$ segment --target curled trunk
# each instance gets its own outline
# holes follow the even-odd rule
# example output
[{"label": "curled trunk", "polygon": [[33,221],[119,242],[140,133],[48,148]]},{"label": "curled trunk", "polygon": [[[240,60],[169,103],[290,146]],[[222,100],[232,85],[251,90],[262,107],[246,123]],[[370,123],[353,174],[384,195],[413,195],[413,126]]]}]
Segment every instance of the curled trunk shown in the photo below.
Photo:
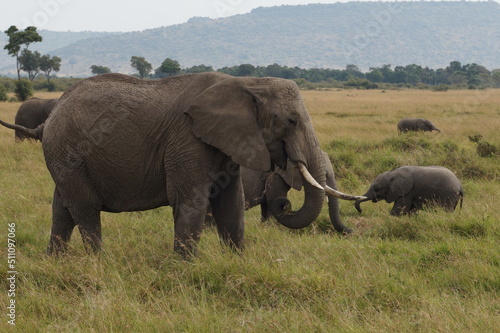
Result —
[{"label": "curled trunk", "polygon": [[325,193],[323,189],[325,182],[325,175],[322,164],[317,162],[310,165],[308,170],[311,176],[316,180],[316,184],[313,185],[302,175],[305,194],[305,198],[303,206],[298,211],[293,211],[289,200],[285,198],[277,198],[272,204],[271,211],[277,221],[288,228],[297,229],[303,228],[308,226],[317,218],[321,211],[324,200]]},{"label": "curled trunk", "polygon": [[355,207],[357,210],[357,211],[361,213],[362,211],[361,207],[360,206],[361,203],[367,201],[372,200],[368,198],[366,198],[364,199],[356,200],[355,203]]}]

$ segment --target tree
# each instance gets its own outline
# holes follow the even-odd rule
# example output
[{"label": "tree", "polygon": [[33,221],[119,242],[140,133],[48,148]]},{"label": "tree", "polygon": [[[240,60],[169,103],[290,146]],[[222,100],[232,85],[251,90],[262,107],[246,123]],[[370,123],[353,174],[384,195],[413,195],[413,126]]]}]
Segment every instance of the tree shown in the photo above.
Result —
[{"label": "tree", "polygon": [[111,71],[109,68],[104,66],[92,65],[90,68],[92,73],[97,75],[111,73]]},{"label": "tree", "polygon": [[250,64],[241,64],[238,68],[237,76],[253,76],[253,75],[255,71],[255,66],[254,66]]},{"label": "tree", "polygon": [[43,55],[40,59],[40,70],[44,73],[46,77],[48,82],[50,83],[50,76],[52,71],[57,72],[60,70],[61,60],[62,59],[54,55],[51,59],[50,55]]},{"label": "tree", "polygon": [[369,71],[366,75],[366,78],[371,82],[383,82],[384,78],[384,77],[381,71],[377,68],[370,68],[370,73]]},{"label": "tree", "polygon": [[20,56],[20,69],[28,73],[28,80],[33,81],[40,72],[40,62],[41,54],[37,51],[33,52],[24,48]]},{"label": "tree", "polygon": [[[20,58],[23,51],[27,50],[30,44],[36,42],[42,42],[42,37],[38,33],[36,27],[32,26],[27,27],[24,31],[20,31],[16,26],[12,26],[4,32],[9,38],[8,44],[4,45],[4,49],[7,50],[9,55],[16,58],[16,67],[18,76],[18,80],[21,80],[20,74],[21,68],[21,63]],[[22,47],[24,44],[24,48]]]},{"label": "tree", "polygon": [[213,67],[211,66],[207,66],[203,64],[199,65],[197,65],[190,68],[186,68],[185,71],[187,73],[199,73],[210,72],[214,71]]},{"label": "tree", "polygon": [[135,68],[139,73],[139,76],[142,78],[146,77],[152,70],[152,65],[148,62],[146,61],[144,57],[132,56],[131,59],[131,67]]},{"label": "tree", "polygon": [[14,92],[17,97],[19,101],[24,101],[28,99],[33,96],[33,92],[32,85],[31,81],[24,79],[16,81],[15,80],[15,85]]},{"label": "tree", "polygon": [[462,71],[462,66],[460,62],[458,61],[453,61],[449,63],[451,64],[446,68],[451,72],[457,72]]},{"label": "tree", "polygon": [[172,76],[180,72],[180,63],[170,58],[166,58],[162,63],[160,67],[155,72],[158,77]]}]

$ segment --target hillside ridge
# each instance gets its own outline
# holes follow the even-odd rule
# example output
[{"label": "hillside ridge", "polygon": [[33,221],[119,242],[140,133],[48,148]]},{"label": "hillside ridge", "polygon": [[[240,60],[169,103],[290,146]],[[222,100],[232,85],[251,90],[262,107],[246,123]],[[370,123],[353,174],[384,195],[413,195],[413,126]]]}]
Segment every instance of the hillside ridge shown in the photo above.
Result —
[{"label": "hillside ridge", "polygon": [[[141,31],[112,34],[75,40],[71,43],[49,51],[63,59],[60,75],[90,75],[90,66],[94,64],[106,66],[117,72],[133,73],[130,63],[131,56],[144,56],[156,69],[165,58],[176,59],[184,68],[202,64],[218,68],[246,63],[257,65],[276,64],[306,68],[344,68],[348,64],[354,64],[365,70],[385,64],[399,65],[416,64],[433,68],[444,67],[454,60],[464,63],[477,63],[489,69],[500,68],[500,19],[500,4],[493,1],[483,2],[353,2],[329,4],[291,5],[256,8],[249,13],[216,19],[194,17],[185,23]],[[6,70],[4,54],[1,56],[0,74]],[[48,36],[40,45],[48,41]]]}]

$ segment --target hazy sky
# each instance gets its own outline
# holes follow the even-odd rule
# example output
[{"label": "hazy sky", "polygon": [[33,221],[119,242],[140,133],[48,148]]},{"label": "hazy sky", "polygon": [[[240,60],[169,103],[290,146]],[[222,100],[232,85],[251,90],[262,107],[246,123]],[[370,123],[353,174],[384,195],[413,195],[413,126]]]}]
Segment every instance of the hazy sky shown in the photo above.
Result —
[{"label": "hazy sky", "polygon": [[[197,16],[217,18],[247,13],[253,9],[261,6],[294,5],[314,3],[334,3],[340,1],[330,0],[282,0],[174,0],[140,0],[134,1],[112,0],[1,0],[0,31],[4,31],[13,24],[22,29],[28,26],[33,25],[41,29],[57,31],[134,31],[154,28],[186,22],[189,18]],[[343,3],[348,0],[339,0]]]}]

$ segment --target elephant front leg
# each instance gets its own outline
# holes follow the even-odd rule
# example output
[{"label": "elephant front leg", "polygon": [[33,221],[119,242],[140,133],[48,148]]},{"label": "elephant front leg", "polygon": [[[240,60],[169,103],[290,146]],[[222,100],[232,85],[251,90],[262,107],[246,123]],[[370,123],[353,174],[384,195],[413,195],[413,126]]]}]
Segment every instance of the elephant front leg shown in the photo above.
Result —
[{"label": "elephant front leg", "polygon": [[394,206],[391,210],[390,214],[394,216],[400,216],[405,215],[410,213],[410,211],[412,203],[412,199],[409,197],[400,197],[394,202]]},{"label": "elephant front leg", "polygon": [[243,187],[240,178],[240,173],[239,166],[231,162],[231,166],[227,168],[213,184],[210,197],[210,201],[212,208],[215,221],[221,241],[238,251],[243,250],[244,222],[244,196]]},{"label": "elephant front leg", "polygon": [[173,207],[175,229],[174,244],[174,251],[182,256],[182,259],[189,260],[196,255],[197,244],[199,240],[205,221],[207,211],[208,199],[205,193],[202,197],[201,194],[198,198],[187,200],[180,202]]}]

